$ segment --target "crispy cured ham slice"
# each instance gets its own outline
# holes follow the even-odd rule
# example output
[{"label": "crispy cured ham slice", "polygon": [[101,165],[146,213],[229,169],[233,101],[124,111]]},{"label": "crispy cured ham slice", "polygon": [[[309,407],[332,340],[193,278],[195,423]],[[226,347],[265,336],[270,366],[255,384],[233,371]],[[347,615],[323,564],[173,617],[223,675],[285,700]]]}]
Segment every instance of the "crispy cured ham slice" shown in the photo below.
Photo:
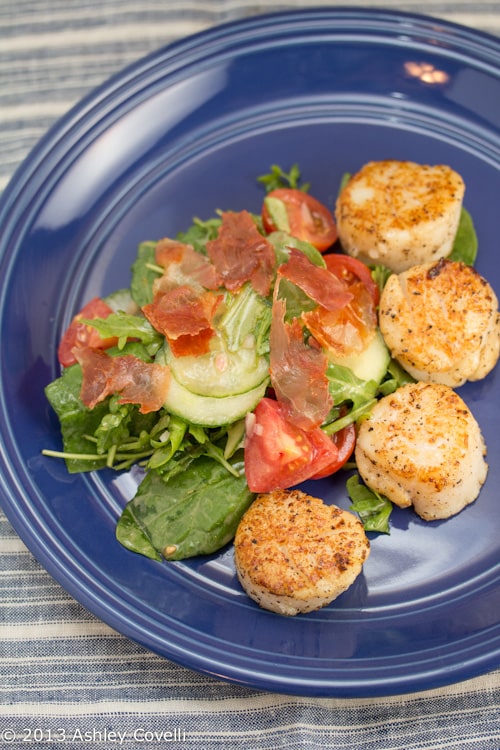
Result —
[{"label": "crispy cured ham slice", "polygon": [[237,291],[249,280],[256,292],[264,296],[270,294],[276,260],[273,247],[259,231],[249,211],[240,212],[226,212],[222,214],[222,221],[217,238],[208,242],[206,246],[208,254],[213,263],[222,282],[226,289],[233,292]]},{"label": "crispy cured ham slice", "polygon": [[376,334],[376,318],[370,293],[360,281],[350,287],[357,287],[353,302],[340,309],[330,310],[320,305],[314,309],[301,314],[302,321],[320,344],[337,356],[346,356],[363,351]]},{"label": "crispy cured ham slice", "polygon": [[139,411],[144,414],[159,410],[163,405],[167,395],[170,379],[169,368],[153,363],[147,363],[132,355],[128,355],[113,357],[100,350],[83,349],[75,351],[75,355],[82,368],[83,378],[80,397],[85,406],[91,409],[108,396],[116,393],[120,393],[120,403],[131,403],[140,405]]},{"label": "crispy cured ham slice", "polygon": [[314,348],[304,342],[302,327],[295,317],[290,324],[284,321],[286,303],[282,300],[275,299],[273,305],[273,313],[270,336],[270,367],[271,381],[278,400],[282,406],[288,419],[303,430],[311,430],[323,423],[332,406],[332,399],[329,391],[326,373],[327,365],[327,357],[319,347]]},{"label": "crispy cured ham slice", "polygon": [[200,286],[206,289],[214,290],[221,286],[221,281],[214,266],[208,258],[195,250],[191,245],[173,239],[165,238],[158,242],[155,251],[156,263],[165,269],[165,274],[155,282],[154,291],[166,291],[174,286],[192,283],[195,287]]},{"label": "crispy cured ham slice", "polygon": [[188,285],[183,285],[155,295],[153,302],[143,307],[142,311],[153,327],[167,338],[174,356],[198,355],[208,353],[211,339],[214,334],[212,323],[213,316],[222,296],[209,291],[199,293]]},{"label": "crispy cured ham slice", "polygon": [[81,321],[96,318],[106,318],[113,312],[112,308],[105,302],[101,298],[95,297],[83,307],[78,314],[74,316],[69,326],[66,330],[62,338],[58,348],[58,358],[61,366],[68,367],[76,363],[76,358],[74,354],[74,348],[82,349],[84,348],[101,349],[106,349],[116,345],[118,339],[114,337],[112,338],[102,339],[98,332],[90,326]]},{"label": "crispy cured ham slice", "polygon": [[300,251],[291,248],[289,261],[280,266],[278,270],[279,275],[295,284],[313,300],[328,310],[335,311],[342,309],[353,300],[353,295],[347,288],[346,284],[327,269],[315,265]]}]

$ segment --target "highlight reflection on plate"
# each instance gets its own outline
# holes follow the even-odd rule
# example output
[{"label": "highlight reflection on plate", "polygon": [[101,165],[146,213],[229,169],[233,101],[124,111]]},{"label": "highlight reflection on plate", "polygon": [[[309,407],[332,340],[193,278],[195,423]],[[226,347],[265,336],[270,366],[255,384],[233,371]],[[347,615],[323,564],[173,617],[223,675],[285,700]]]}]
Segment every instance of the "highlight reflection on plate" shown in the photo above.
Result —
[{"label": "highlight reflection on plate", "polygon": [[[259,210],[263,193],[255,178],[275,163],[287,168],[297,161],[318,198],[331,206],[342,175],[373,159],[390,158],[449,164],[463,175],[467,187],[465,204],[474,218],[479,240],[478,270],[500,291],[500,270],[496,261],[500,183],[500,42],[492,37],[431,19],[392,12],[334,8],[257,17],[214,29],[165,48],[125,70],[85,99],[53,128],[23,164],[3,197],[1,207],[1,322],[4,347],[1,386],[1,502],[16,530],[47,570],[76,598],[112,627],[165,657],[202,672],[258,688],[305,695],[370,696],[425,689],[476,675],[500,664],[500,541],[497,497],[500,467],[496,428],[499,420],[500,386],[497,372],[460,390],[482,428],[489,450],[490,474],[477,502],[447,522],[426,524],[409,511],[394,511],[391,536],[375,536],[364,574],[334,605],[310,615],[287,619],[261,610],[241,591],[235,577],[231,546],[215,556],[181,563],[159,564],[126,551],[114,539],[116,519],[138,483],[138,474],[68,475],[63,464],[40,456],[41,448],[59,448],[59,430],[42,390],[57,374],[56,349],[60,333],[85,300],[127,285],[138,241],[175,234],[189,225],[193,216],[208,218],[219,208]],[[342,476],[309,485],[306,489],[346,508],[349,504]]]}]

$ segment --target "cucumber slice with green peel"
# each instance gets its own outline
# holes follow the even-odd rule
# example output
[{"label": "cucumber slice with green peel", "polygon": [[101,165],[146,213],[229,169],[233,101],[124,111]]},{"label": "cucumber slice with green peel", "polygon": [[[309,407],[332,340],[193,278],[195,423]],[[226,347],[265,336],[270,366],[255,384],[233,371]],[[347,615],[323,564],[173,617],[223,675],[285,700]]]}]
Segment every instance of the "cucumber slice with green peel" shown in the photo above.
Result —
[{"label": "cucumber slice with green peel", "polygon": [[390,353],[378,328],[375,336],[361,353],[342,357],[336,357],[328,356],[331,362],[347,367],[360,379],[366,381],[372,380],[380,384],[385,375],[390,361]]},{"label": "cucumber slice with green peel", "polygon": [[170,349],[166,346],[165,351],[166,362],[177,381],[190,391],[199,395],[219,398],[246,393],[260,385],[269,375],[269,367],[267,357],[258,356],[254,348],[241,348],[235,352],[231,352],[222,347],[218,350],[199,356],[187,356],[177,357],[173,355]]},{"label": "cucumber slice with green peel", "polygon": [[168,393],[164,405],[168,411],[192,423],[210,427],[215,427],[230,424],[242,418],[249,412],[253,410],[265,394],[268,383],[268,377],[256,387],[244,393],[222,397],[217,397],[195,394],[180,384],[172,374],[169,385]]}]

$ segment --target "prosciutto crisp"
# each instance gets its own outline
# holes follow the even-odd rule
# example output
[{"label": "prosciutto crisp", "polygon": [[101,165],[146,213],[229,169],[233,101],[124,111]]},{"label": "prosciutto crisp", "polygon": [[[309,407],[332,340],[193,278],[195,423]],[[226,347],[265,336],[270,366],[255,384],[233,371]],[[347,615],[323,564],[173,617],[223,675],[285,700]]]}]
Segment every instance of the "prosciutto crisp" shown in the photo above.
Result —
[{"label": "prosciutto crisp", "polygon": [[271,381],[278,400],[284,409],[288,419],[301,429],[312,430],[323,423],[332,405],[332,399],[329,392],[326,370],[328,362],[324,352],[318,347],[305,344],[302,327],[296,317],[289,323],[285,322],[285,301],[276,298],[273,304],[273,313],[270,336],[270,367]]},{"label": "prosciutto crisp", "polygon": [[120,394],[119,403],[131,403],[139,405],[139,411],[144,414],[158,410],[163,406],[169,386],[170,374],[168,368],[154,363],[147,363],[132,355],[126,355],[113,357],[100,350],[86,348],[75,351],[75,355],[82,369],[83,378],[80,396],[81,400],[86,407],[91,409],[108,396],[116,393]]},{"label": "prosciutto crisp", "polygon": [[216,239],[207,242],[206,248],[209,257],[212,261],[226,289],[232,292],[237,292],[248,280],[259,294],[267,296],[270,292],[275,269],[276,260],[275,253],[271,244],[258,230],[251,214],[247,211],[239,212],[226,212],[222,214],[222,222]]}]

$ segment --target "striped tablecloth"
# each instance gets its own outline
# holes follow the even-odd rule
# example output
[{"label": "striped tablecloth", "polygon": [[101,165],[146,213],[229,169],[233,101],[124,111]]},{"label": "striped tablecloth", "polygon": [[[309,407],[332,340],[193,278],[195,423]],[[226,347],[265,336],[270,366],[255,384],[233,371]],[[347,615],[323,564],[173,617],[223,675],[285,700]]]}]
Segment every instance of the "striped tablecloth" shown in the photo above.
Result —
[{"label": "striped tablecloth", "polygon": [[[301,698],[255,691],[202,676],[156,656],[111,630],[74,601],[41,567],[19,539],[4,516],[0,514],[0,737],[0,747],[67,746],[73,748],[161,748],[179,745],[186,748],[244,748],[248,750],[283,748],[350,748],[360,750],[500,749],[500,671],[448,687],[417,694],[379,699],[351,699]],[[176,39],[226,21],[268,11],[336,3],[281,2],[255,3],[244,0],[147,0],[140,2],[109,0],[0,0],[0,189],[4,188],[16,167],[51,124],[89,90],[132,61]],[[424,13],[500,35],[500,3],[451,0],[445,2],[396,0],[388,3],[350,2],[351,6],[361,5]]]}]

